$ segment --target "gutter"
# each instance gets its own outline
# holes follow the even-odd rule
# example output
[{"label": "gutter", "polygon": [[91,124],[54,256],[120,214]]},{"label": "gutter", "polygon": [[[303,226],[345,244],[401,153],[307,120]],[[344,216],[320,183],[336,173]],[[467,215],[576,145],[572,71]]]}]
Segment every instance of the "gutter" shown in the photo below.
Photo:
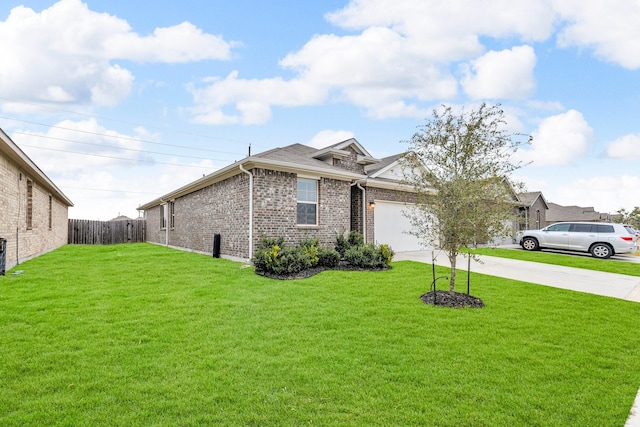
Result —
[{"label": "gutter", "polygon": [[241,171],[249,175],[249,239],[248,254],[248,258],[251,259],[253,255],[253,174],[244,168],[242,163],[239,163],[238,166]]}]

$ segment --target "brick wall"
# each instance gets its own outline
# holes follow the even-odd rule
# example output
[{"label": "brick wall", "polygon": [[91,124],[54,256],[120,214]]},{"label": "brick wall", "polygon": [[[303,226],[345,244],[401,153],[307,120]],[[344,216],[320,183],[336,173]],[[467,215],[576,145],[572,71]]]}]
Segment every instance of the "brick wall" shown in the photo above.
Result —
[{"label": "brick wall", "polygon": [[[297,187],[297,174],[263,169],[253,169],[254,183],[254,194],[253,243],[255,248],[261,236],[274,237],[283,236],[289,244],[296,244],[304,238],[319,238],[323,245],[333,246],[337,235],[350,229],[350,182],[324,178],[319,179],[318,226],[300,226],[296,225]],[[211,253],[214,233],[221,233],[221,255],[244,258],[248,257],[249,176],[243,173],[174,200],[175,218],[175,227],[168,232],[168,245],[202,252]],[[146,211],[148,241],[162,244],[166,243],[167,231],[160,228],[160,207],[155,207]]]},{"label": "brick wall", "polygon": [[342,234],[350,229],[350,182],[325,178],[321,178],[318,182],[318,226],[299,226],[296,219],[297,205],[297,175],[293,173],[287,173],[269,170],[260,169],[255,172],[254,191],[255,198],[254,207],[254,238],[256,243],[261,236],[274,237],[284,236],[287,243],[295,244],[306,238],[319,238],[322,245],[332,247],[335,243],[337,235]]},{"label": "brick wall", "polygon": [[359,164],[357,163],[358,159],[358,155],[356,151],[352,147],[348,147],[345,151],[349,151],[350,155],[342,159],[334,159],[334,165],[342,168],[346,170],[360,174],[364,174],[364,165]]},{"label": "brick wall", "polygon": [[147,241],[156,243],[165,244],[167,237],[169,245],[212,254],[214,234],[221,234],[221,254],[233,257],[248,258],[248,216],[249,206],[248,202],[249,178],[247,174],[242,173],[174,200],[174,228],[168,232],[160,227],[160,206],[150,209],[145,212],[147,223]]},{"label": "brick wall", "polygon": [[[67,240],[68,220],[68,208],[65,203],[52,196],[50,206],[50,193],[35,178],[18,169],[16,165],[0,154],[0,237],[7,239],[6,268],[8,269],[19,263],[65,244]],[[32,181],[32,213],[31,228],[27,227],[27,181]],[[49,227],[49,216],[51,212],[51,227]]]}]

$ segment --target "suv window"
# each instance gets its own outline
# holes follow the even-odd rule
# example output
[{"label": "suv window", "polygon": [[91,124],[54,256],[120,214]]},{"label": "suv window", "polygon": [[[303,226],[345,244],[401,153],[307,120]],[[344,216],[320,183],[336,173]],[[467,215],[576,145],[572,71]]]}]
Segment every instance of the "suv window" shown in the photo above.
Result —
[{"label": "suv window", "polygon": [[547,231],[559,232],[564,231],[569,231],[570,225],[572,224],[566,223],[561,223],[557,224],[554,224],[546,228]]},{"label": "suv window", "polygon": [[571,224],[571,226],[570,231],[575,232],[583,232],[587,233],[591,232],[596,231],[594,225],[590,224]]},{"label": "suv window", "polygon": [[613,225],[609,225],[597,224],[597,232],[600,233],[614,233],[614,227]]}]

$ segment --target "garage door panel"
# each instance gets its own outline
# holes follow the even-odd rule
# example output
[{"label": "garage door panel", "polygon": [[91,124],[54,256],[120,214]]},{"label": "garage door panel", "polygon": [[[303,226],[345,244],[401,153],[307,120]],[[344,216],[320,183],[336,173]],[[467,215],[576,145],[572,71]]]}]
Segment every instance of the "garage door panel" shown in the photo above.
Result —
[{"label": "garage door panel", "polygon": [[412,229],[410,221],[402,212],[413,206],[412,204],[397,203],[375,200],[374,223],[374,232],[376,243],[381,244],[387,244],[396,252],[414,251],[423,249],[418,238],[407,233]]}]

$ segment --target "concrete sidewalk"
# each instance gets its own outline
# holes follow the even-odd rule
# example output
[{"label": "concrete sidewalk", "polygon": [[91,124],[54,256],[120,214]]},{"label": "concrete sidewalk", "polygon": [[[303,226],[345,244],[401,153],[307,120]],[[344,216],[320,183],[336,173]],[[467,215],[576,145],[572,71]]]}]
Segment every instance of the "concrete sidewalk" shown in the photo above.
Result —
[{"label": "concrete sidewalk", "polygon": [[[471,261],[471,272],[506,278],[543,285],[623,299],[640,303],[640,277],[635,277],[612,273],[607,273],[553,265],[488,256],[480,256],[481,262]],[[394,261],[409,260],[431,264],[434,256],[436,265],[451,267],[447,255],[442,251],[428,251],[402,252],[394,256]],[[640,388],[636,397],[624,427],[640,427]],[[459,256],[456,261],[458,269],[466,270],[468,261],[466,257]],[[628,257],[611,261],[613,262],[622,261],[638,262],[638,257]]]},{"label": "concrete sidewalk", "polygon": [[[471,271],[478,273],[528,282],[548,286],[628,300],[640,303],[640,277],[629,276],[620,274],[610,273],[524,261],[482,255],[480,258],[481,262],[471,261]],[[430,264],[432,259],[432,251],[399,252],[394,258],[395,261],[406,260],[411,260]],[[436,265],[450,267],[449,259],[443,251],[435,251]],[[457,260],[458,269],[467,270],[467,258],[459,256]]]}]

